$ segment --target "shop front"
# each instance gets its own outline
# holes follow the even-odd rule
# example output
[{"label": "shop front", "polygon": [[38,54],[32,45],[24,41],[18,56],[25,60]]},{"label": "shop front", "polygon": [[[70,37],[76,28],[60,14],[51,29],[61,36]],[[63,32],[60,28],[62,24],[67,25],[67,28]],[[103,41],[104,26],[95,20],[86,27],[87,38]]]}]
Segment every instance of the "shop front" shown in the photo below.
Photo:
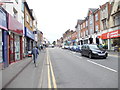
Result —
[{"label": "shop front", "polygon": [[22,41],[23,31],[23,27],[21,23],[19,22],[9,14],[9,20],[8,24],[9,34],[9,48],[10,46],[9,51],[9,62],[11,63],[22,59],[23,58],[23,54],[22,51],[23,51],[22,48],[23,50],[22,46],[23,42]]},{"label": "shop front", "polygon": [[25,43],[25,48],[24,52],[25,50],[25,55],[27,55],[28,51],[31,51],[33,47],[35,38],[35,36],[31,30],[29,30],[26,26],[25,29],[25,41],[24,39]]},{"label": "shop front", "polygon": [[0,65],[2,65],[3,63],[4,68],[8,66],[8,53],[7,42],[8,44],[7,39],[8,41],[7,34],[8,31],[7,26],[7,12],[2,8],[0,8]]},{"label": "shop front", "polygon": [[103,41],[106,45],[108,50],[114,50],[114,48],[117,44],[118,47],[120,47],[120,28],[115,28],[114,30],[109,32],[105,33],[102,34],[102,39]]}]

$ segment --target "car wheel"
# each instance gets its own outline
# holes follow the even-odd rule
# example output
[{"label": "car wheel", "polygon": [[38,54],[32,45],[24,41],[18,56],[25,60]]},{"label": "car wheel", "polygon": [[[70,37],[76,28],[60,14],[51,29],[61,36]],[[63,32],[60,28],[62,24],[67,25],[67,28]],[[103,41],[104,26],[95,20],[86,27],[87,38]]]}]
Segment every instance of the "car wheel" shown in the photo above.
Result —
[{"label": "car wheel", "polygon": [[92,56],[90,52],[89,54],[89,58],[92,59]]},{"label": "car wheel", "polygon": [[81,51],[81,56],[83,56],[83,53]]}]

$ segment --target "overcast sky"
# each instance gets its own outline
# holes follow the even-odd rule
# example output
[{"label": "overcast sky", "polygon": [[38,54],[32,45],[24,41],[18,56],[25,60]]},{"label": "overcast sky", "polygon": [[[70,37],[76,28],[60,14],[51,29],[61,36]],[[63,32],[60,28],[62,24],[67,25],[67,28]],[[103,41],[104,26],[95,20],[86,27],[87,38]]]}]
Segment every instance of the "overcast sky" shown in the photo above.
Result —
[{"label": "overcast sky", "polygon": [[30,9],[33,9],[36,15],[38,22],[38,29],[42,31],[43,32],[45,37],[51,42],[53,42],[55,40],[59,39],[66,30],[70,29],[75,30],[75,26],[77,22],[78,19],[84,19],[84,17],[86,17],[88,12],[88,8],[99,8],[99,5],[101,5],[105,3],[110,0],[27,0],[28,4]]}]

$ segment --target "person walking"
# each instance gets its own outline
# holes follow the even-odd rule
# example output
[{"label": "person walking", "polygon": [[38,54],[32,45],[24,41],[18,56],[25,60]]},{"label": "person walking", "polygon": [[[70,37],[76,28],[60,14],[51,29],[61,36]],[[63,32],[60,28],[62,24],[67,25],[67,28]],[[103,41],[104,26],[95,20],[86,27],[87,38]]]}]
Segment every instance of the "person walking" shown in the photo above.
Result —
[{"label": "person walking", "polygon": [[38,56],[39,53],[37,48],[36,47],[35,45],[32,50],[33,58],[35,66],[36,68],[36,60]]},{"label": "person walking", "polygon": [[105,43],[103,41],[102,47],[105,49]]}]

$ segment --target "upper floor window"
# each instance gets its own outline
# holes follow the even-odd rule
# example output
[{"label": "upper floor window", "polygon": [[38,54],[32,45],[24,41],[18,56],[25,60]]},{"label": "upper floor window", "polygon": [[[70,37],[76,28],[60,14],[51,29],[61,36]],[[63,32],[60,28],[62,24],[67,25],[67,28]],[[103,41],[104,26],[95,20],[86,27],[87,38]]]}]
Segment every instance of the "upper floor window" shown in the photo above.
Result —
[{"label": "upper floor window", "polygon": [[30,20],[30,27],[32,27],[32,20]]},{"label": "upper floor window", "polygon": [[93,23],[91,19],[90,21],[90,25]]},{"label": "upper floor window", "polygon": [[95,31],[98,31],[98,25],[95,26]]},{"label": "upper floor window", "polygon": [[29,24],[29,17],[27,13],[26,16],[26,20]]},{"label": "upper floor window", "polygon": [[81,30],[82,28],[82,23],[81,25]]},{"label": "upper floor window", "polygon": [[21,17],[22,23],[24,26],[24,17]]},{"label": "upper floor window", "polygon": [[120,13],[118,14],[116,16],[115,15],[113,19],[114,23],[114,26],[120,25]]},{"label": "upper floor window", "polygon": [[85,28],[85,23],[83,23],[83,28]]},{"label": "upper floor window", "polygon": [[88,21],[86,21],[86,28],[88,25]]},{"label": "upper floor window", "polygon": [[14,12],[13,17],[17,19],[18,13],[16,9],[14,7],[13,10],[13,14]]},{"label": "upper floor window", "polygon": [[107,29],[106,19],[104,19],[103,21],[102,19],[103,29]]},{"label": "upper floor window", "polygon": [[21,10],[23,13],[24,11],[24,3],[22,1]]},{"label": "upper floor window", "polygon": [[86,30],[86,35],[88,35],[88,30]]},{"label": "upper floor window", "polygon": [[99,13],[95,14],[95,21],[98,21],[98,14]]}]

